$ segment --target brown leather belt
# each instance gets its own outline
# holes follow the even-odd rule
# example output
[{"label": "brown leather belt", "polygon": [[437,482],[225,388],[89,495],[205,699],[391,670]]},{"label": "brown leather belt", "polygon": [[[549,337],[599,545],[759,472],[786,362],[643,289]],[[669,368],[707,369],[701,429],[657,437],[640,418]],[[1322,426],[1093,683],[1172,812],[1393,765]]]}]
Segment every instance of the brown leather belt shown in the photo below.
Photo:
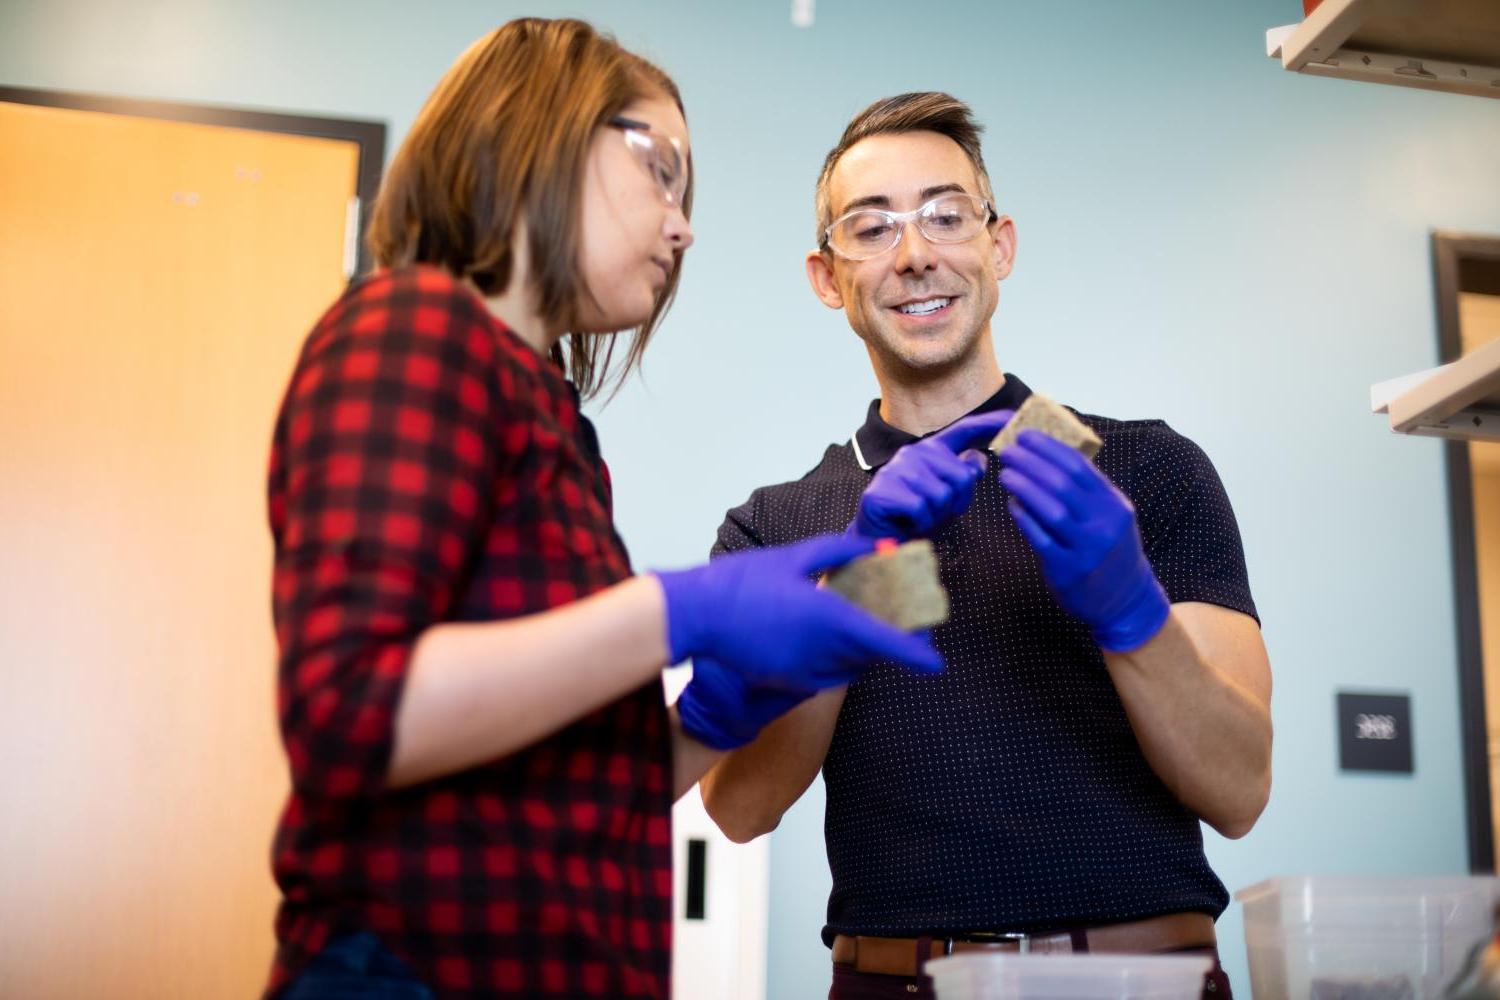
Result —
[{"label": "brown leather belt", "polygon": [[1034,934],[974,933],[927,939],[915,939],[836,935],[832,950],[833,963],[853,966],[856,971],[914,977],[917,973],[917,956],[921,941],[928,941],[929,959],[948,954],[982,950],[1012,952],[1051,953],[1091,952],[1140,954],[1216,947],[1214,920],[1204,913],[1186,912],[1163,915],[1143,920],[1076,930]]}]

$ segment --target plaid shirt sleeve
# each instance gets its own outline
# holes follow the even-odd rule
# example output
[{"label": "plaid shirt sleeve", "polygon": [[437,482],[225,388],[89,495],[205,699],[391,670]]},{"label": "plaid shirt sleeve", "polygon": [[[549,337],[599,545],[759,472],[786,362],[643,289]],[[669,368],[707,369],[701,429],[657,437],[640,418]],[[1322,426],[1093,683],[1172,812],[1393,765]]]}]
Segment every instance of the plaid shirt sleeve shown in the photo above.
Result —
[{"label": "plaid shirt sleeve", "polygon": [[506,425],[502,400],[507,381],[497,367],[497,342],[480,303],[441,271],[420,269],[375,275],[328,313],[309,337],[278,418],[271,469],[271,515],[275,549],[273,604],[280,653],[278,709],[294,785],[308,799],[367,797],[385,790],[393,743],[393,724],[413,645],[424,630],[451,613],[464,575],[482,544],[489,508],[488,489],[525,427]]}]

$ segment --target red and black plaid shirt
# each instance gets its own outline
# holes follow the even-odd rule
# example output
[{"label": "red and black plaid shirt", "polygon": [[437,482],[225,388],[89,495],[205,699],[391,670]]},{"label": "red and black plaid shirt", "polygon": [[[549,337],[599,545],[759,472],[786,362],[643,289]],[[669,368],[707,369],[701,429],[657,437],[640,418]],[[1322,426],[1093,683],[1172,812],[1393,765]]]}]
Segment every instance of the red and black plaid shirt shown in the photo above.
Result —
[{"label": "red and black plaid shirt", "polygon": [[376,274],[347,292],[314,327],[296,368],[275,431],[269,485],[270,519],[275,542],[274,609],[280,651],[279,714],[294,786],[274,843],[274,871],[284,896],[276,924],[279,946],[268,991],[283,985],[338,932],[370,930],[443,996],[667,997],[671,924],[670,741],[661,683],[652,683],[521,752],[450,777],[395,792],[386,786],[395,714],[413,645],[424,629],[441,622],[507,619],[561,606],[628,577],[628,558],[612,524],[609,477],[570,383],[487,312],[482,302],[440,269],[408,268]]}]

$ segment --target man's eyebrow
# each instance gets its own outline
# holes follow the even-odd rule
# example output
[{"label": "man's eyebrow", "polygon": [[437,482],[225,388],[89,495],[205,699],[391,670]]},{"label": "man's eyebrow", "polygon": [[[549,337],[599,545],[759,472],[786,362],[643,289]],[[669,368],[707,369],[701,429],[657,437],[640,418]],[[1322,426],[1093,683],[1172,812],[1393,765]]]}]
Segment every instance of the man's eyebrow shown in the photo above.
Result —
[{"label": "man's eyebrow", "polygon": [[925,188],[921,191],[919,196],[924,202],[938,195],[948,193],[967,193],[962,185],[955,183],[949,183]]},{"label": "man's eyebrow", "polygon": [[839,214],[841,217],[857,209],[869,207],[884,209],[890,208],[891,201],[886,195],[870,195],[855,199],[847,203]]},{"label": "man's eyebrow", "polygon": [[[839,214],[840,217],[861,208],[890,209],[892,199],[882,194],[874,194],[855,199],[847,203]],[[919,198],[924,202],[939,195],[947,193],[968,193],[961,184],[947,183],[923,188],[919,193]]]}]

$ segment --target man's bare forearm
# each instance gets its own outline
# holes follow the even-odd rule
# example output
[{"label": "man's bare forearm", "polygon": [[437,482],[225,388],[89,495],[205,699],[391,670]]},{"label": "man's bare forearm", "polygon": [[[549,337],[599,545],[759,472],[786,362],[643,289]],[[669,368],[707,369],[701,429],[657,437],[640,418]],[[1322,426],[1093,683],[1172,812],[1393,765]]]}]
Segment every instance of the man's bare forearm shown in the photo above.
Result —
[{"label": "man's bare forearm", "polygon": [[1270,670],[1258,628],[1250,617],[1206,604],[1175,604],[1165,626],[1150,642],[1130,653],[1105,653],[1105,660],[1148,763],[1179,800],[1222,834],[1232,838],[1247,834],[1264,808],[1269,795],[1271,772]]},{"label": "man's bare forearm", "polygon": [[743,844],[776,828],[782,816],[810,786],[825,760],[847,688],[840,687],[822,692],[768,725],[755,741],[725,756],[699,782],[706,810],[729,839]]}]

